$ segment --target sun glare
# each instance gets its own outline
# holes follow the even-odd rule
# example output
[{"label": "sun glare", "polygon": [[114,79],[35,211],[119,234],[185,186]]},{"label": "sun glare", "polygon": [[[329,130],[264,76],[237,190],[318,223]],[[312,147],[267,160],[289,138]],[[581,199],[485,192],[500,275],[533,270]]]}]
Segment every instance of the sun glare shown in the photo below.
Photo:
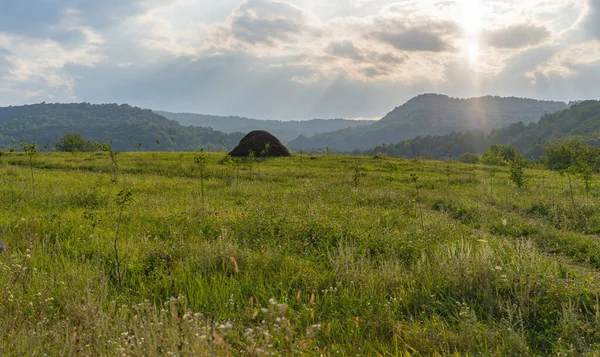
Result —
[{"label": "sun glare", "polygon": [[464,45],[464,52],[472,66],[478,62],[480,55],[479,42],[481,33],[483,29],[483,8],[480,0],[465,0],[462,3],[461,27],[462,26],[465,34]]},{"label": "sun glare", "polygon": [[462,15],[461,24],[467,36],[471,37],[475,37],[479,35],[483,28],[483,9],[480,0],[466,0],[462,2]]},{"label": "sun glare", "polygon": [[478,62],[479,57],[480,53],[479,51],[479,47],[477,43],[473,42],[474,43],[469,43],[466,50],[467,54],[466,52],[469,62],[473,64]]}]

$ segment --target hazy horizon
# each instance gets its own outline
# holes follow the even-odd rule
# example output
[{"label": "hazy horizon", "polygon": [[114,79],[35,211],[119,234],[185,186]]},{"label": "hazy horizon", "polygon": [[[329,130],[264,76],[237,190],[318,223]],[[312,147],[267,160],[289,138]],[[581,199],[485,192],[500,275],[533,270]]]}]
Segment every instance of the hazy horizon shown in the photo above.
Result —
[{"label": "hazy horizon", "polygon": [[452,1],[442,0],[406,1],[373,0],[331,1],[325,4],[314,0],[225,0],[217,2],[205,0],[108,0],[104,2],[61,0],[50,2],[40,0],[10,1],[0,14],[0,106],[47,102],[125,103],[145,108],[175,112],[281,120],[303,120],[315,118],[379,118],[416,95],[424,93],[441,93],[452,97],[511,96],[566,102],[600,97],[600,0],[562,0],[550,2],[542,0],[503,1],[481,0]]}]

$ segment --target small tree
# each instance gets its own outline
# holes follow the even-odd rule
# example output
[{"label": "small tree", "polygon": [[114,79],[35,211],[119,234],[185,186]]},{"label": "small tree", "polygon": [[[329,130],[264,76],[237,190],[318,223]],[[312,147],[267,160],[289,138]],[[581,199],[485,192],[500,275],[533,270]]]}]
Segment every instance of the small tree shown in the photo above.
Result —
[{"label": "small tree", "polygon": [[521,155],[516,155],[513,160],[509,162],[509,177],[510,181],[514,183],[517,187],[521,188],[525,186],[525,177],[524,170],[526,163],[525,158]]},{"label": "small tree", "polygon": [[34,143],[27,143],[23,141],[22,140],[20,145],[27,154],[29,158],[29,162],[31,173],[31,178],[32,192],[35,196],[35,183],[34,179],[33,162],[33,157],[37,152],[37,145]]},{"label": "small tree", "polygon": [[458,159],[459,162],[470,164],[475,164],[479,163],[479,158],[477,155],[470,153],[465,153],[461,155],[460,156]]},{"label": "small tree", "polygon": [[357,190],[359,185],[361,175],[362,175],[363,168],[360,166],[358,157],[354,157],[354,162],[352,166],[353,174],[353,181],[352,179],[353,187],[356,191]]},{"label": "small tree", "polygon": [[227,164],[232,171],[233,175],[232,181],[235,180],[237,190],[239,187],[239,174],[240,162],[240,158],[236,157],[233,157],[229,155],[226,158],[226,160]]},{"label": "small tree", "polygon": [[249,169],[250,177],[251,181],[253,178],[253,172],[252,174],[253,163],[254,163],[256,159],[256,155],[254,151],[251,150],[249,153],[247,161],[249,165]]},{"label": "small tree", "polygon": [[481,162],[486,165],[505,166],[510,162],[514,160],[517,156],[522,155],[516,147],[509,145],[492,145],[489,149],[484,152],[481,157]]},{"label": "small tree", "polygon": [[447,182],[450,187],[451,181],[451,160],[452,162],[451,152],[452,146],[450,145],[448,145],[447,150],[447,157],[446,170]]},{"label": "small tree", "polygon": [[204,149],[201,149],[200,152],[195,154],[194,157],[194,163],[198,166],[199,170],[201,185],[201,197],[202,207],[204,210],[204,178],[205,170],[207,166],[207,155],[204,151]]},{"label": "small tree", "polygon": [[268,158],[269,148],[270,150],[270,145],[269,143],[265,143],[265,145],[263,151],[261,153],[262,155],[265,159]]},{"label": "small tree", "polygon": [[118,244],[118,240],[121,226],[122,218],[125,207],[133,201],[133,194],[130,188],[127,188],[120,191],[117,195],[116,202],[119,208],[119,213],[117,221],[117,226],[115,232],[115,236],[113,241],[113,245],[115,257],[115,273],[118,286],[120,289],[122,282],[121,268],[122,262],[119,253]]},{"label": "small tree", "polygon": [[418,183],[418,177],[415,173],[411,173],[410,176],[412,182],[414,182],[416,191],[416,199],[420,215],[421,223],[422,230],[424,231],[424,223],[423,214],[420,202],[419,192]]},{"label": "small tree", "polygon": [[600,163],[600,149],[582,143],[581,139],[571,138],[560,141],[553,141],[546,144],[545,153],[543,160],[547,168],[572,175],[579,175],[581,178],[587,191],[591,190],[591,183],[594,171]]},{"label": "small tree", "polygon": [[119,151],[115,151],[110,144],[105,143],[101,143],[95,142],[93,145],[94,148],[108,153],[112,168],[113,172],[113,177],[112,175],[111,181],[114,183],[118,182],[118,172],[119,168],[118,163]]},{"label": "small tree", "polygon": [[55,143],[55,147],[57,151],[64,152],[80,152],[91,151],[92,147],[91,141],[84,139],[80,134],[76,133],[67,133],[62,135],[59,141]]},{"label": "small tree", "polygon": [[14,139],[13,141],[12,139],[11,144],[9,147],[9,153],[12,157],[12,152],[13,154],[16,150],[16,143]]}]

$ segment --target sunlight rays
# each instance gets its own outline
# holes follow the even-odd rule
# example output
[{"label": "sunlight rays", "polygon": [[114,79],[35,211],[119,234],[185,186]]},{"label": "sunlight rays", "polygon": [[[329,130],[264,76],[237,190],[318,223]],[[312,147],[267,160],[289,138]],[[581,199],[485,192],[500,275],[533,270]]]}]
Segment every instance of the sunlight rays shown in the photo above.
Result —
[{"label": "sunlight rays", "polygon": [[461,17],[461,21],[460,23],[463,29],[465,36],[463,48],[464,53],[471,66],[477,66],[480,56],[480,47],[479,43],[482,30],[484,25],[483,20],[484,14],[483,7],[480,0],[466,0],[462,2]]}]

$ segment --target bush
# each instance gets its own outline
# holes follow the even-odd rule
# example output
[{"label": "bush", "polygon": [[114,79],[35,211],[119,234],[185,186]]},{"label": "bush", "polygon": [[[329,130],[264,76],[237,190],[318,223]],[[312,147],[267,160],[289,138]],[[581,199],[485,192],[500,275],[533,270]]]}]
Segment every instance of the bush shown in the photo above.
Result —
[{"label": "bush", "polygon": [[478,156],[474,154],[470,153],[463,153],[458,159],[459,163],[460,162],[471,164],[474,164],[479,163],[480,160]]},{"label": "bush", "polygon": [[513,160],[509,162],[509,177],[510,181],[514,183],[518,188],[524,187],[525,183],[525,178],[524,169],[526,161],[521,155],[517,155]]},{"label": "bush", "polygon": [[80,134],[76,133],[67,133],[62,135],[61,139],[55,144],[56,151],[67,152],[76,152],[93,151],[93,145],[91,141],[83,138]]},{"label": "bush", "polygon": [[544,148],[545,154],[543,161],[545,165],[548,169],[559,171],[563,171],[573,167],[580,168],[583,172],[588,166],[598,173],[600,162],[600,148],[590,146],[582,143],[581,139],[570,138],[564,140],[548,142]]},{"label": "bush", "polygon": [[499,166],[505,166],[506,164],[502,157],[495,153],[488,150],[481,156],[481,162],[486,165]]},{"label": "bush", "polygon": [[492,145],[489,149],[485,151],[481,157],[481,162],[487,165],[505,166],[512,162],[516,160],[521,160],[523,164],[526,164],[526,161],[520,151],[515,147],[511,145]]}]

